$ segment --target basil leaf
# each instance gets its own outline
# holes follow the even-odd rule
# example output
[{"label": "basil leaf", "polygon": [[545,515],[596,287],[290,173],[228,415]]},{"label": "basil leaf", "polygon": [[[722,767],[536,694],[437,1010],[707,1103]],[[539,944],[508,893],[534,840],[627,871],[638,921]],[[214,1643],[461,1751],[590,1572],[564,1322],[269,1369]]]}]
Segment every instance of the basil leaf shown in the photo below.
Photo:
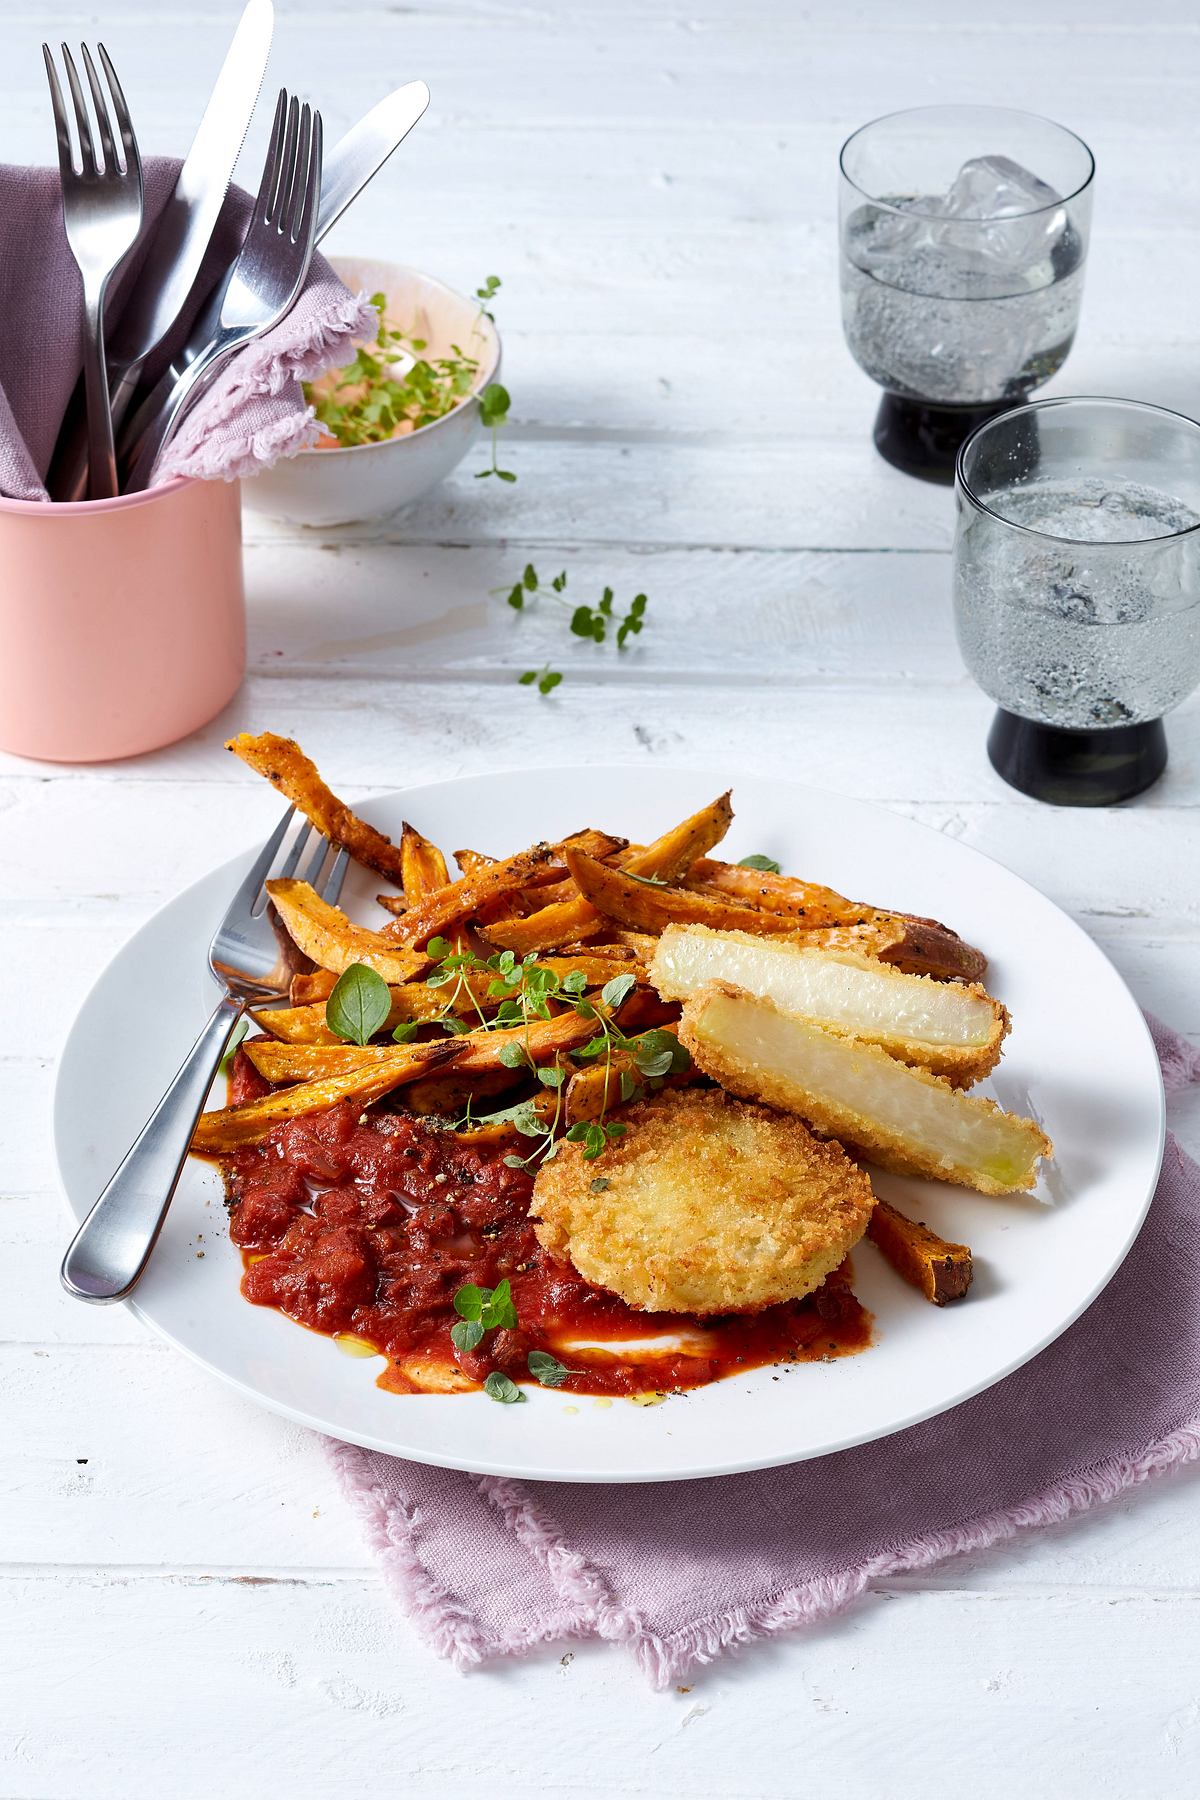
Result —
[{"label": "basil leaf", "polygon": [[755,853],[740,860],[737,866],[742,868],[776,874],[782,872],[779,862],[761,853]]},{"label": "basil leaf", "polygon": [[392,1005],[387,984],[375,971],[364,964],[354,963],[338,979],[326,1003],[325,1018],[328,1028],[338,1037],[364,1047],[386,1021]]},{"label": "basil leaf", "polygon": [[591,1192],[602,1192],[608,1190],[611,1185],[609,1178],[605,1177],[597,1177],[590,1182],[589,1186]]},{"label": "basil leaf", "polygon": [[461,1319],[451,1329],[451,1339],[456,1349],[464,1353],[469,1353],[477,1347],[485,1333],[481,1323],[475,1320]]},{"label": "basil leaf", "polygon": [[505,1404],[510,1404],[525,1401],[525,1396],[517,1385],[505,1374],[499,1371],[492,1371],[483,1382],[483,1390],[490,1399]]},{"label": "basil leaf", "polygon": [[534,1350],[528,1354],[527,1365],[530,1373],[540,1384],[553,1388],[560,1387],[573,1372],[552,1355],[543,1351]]},{"label": "basil leaf", "polygon": [[408,1043],[414,1039],[419,1028],[418,1021],[402,1021],[396,1025],[392,1033],[393,1041],[399,1044]]}]

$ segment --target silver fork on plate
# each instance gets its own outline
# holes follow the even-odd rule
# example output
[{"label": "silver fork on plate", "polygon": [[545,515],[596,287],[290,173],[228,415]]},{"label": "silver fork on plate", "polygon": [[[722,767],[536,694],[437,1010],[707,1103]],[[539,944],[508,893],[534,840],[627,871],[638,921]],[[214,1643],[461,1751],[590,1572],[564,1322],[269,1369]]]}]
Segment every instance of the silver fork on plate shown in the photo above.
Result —
[{"label": "silver fork on plate", "polygon": [[282,848],[296,809],[290,807],[239,887],[209,946],[209,966],[223,992],[219,1003],[137,1139],[80,1226],[65,1256],[60,1277],[68,1292],[83,1300],[101,1304],[122,1299],[131,1292],[145,1269],[177,1185],[200,1112],[235,1029],[249,1005],[285,998],[292,973],[264,886],[268,878],[293,876],[314,839],[317,846],[301,876],[332,904],[339,898],[349,860],[346,850],[338,851],[321,879],[331,847],[306,821],[284,854]]},{"label": "silver fork on plate", "polygon": [[204,346],[182,372],[169,368],[122,433],[122,463],[126,470],[125,492],[138,491],[150,485],[158,460],[189,405],[196,400],[235,351],[272,328],[290,311],[306,280],[315,244],[321,185],[323,138],[321,115],[280,90],[264,171],[245,239],[225,283],[213,294],[191,336]]},{"label": "silver fork on plate", "polygon": [[62,90],[48,44],[42,44],[55,122],[66,237],[82,277],[85,307],[84,362],[89,448],[88,498],[106,498],[117,494],[117,473],[104,338],[104,308],[108,282],[139,237],[143,218],[143,187],[141,161],[126,102],[113,65],[103,45],[97,45],[111,97],[111,112],[87,44],[80,47],[93,102],[101,146],[98,159],[84,95],[72,55],[64,42],[62,54],[80,144],[77,168]]}]

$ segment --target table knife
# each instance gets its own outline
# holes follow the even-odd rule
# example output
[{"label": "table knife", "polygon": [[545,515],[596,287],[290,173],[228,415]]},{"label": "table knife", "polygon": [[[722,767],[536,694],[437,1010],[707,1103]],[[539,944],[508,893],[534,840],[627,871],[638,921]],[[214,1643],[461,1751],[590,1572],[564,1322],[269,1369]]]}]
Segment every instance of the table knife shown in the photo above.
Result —
[{"label": "table knife", "polygon": [[[193,286],[220,214],[262,83],[272,38],[274,19],[272,0],[248,0],[171,197],[157,224],[148,255],[124,307],[109,348],[110,402],[114,428],[119,427],[129,408],[146,358],[172,328]],[[87,478],[87,443],[81,381],[64,417],[46,484],[53,500],[83,499]]]},{"label": "table knife", "polygon": [[[341,138],[325,163],[316,236],[318,243],[394,152],[426,110],[430,97],[427,85],[418,79],[403,86],[380,102]],[[165,405],[190,364],[207,346],[213,328],[208,306],[200,314],[195,331],[129,421],[120,444],[122,460],[127,461],[132,449]]]}]

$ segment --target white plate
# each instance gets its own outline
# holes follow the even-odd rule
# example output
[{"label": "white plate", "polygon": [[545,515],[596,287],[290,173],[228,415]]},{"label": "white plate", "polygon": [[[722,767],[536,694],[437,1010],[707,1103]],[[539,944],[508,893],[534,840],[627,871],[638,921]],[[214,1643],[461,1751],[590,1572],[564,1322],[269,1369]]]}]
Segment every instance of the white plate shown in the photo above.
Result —
[{"label": "white plate", "polygon": [[[993,1200],[939,1184],[878,1176],[879,1191],[976,1252],[976,1281],[966,1302],[935,1310],[889,1271],[868,1243],[855,1252],[856,1291],[876,1316],[875,1347],[843,1361],[755,1371],[649,1408],[528,1389],[528,1405],[503,1407],[483,1396],[395,1396],[374,1386],[379,1363],[348,1357],[331,1342],[239,1296],[240,1259],[227,1237],[219,1179],[205,1164],[189,1164],[133,1308],[154,1330],[258,1403],[333,1436],[425,1462],[520,1477],[582,1481],[677,1480],[802,1460],[885,1435],[954,1406],[1005,1376],[1055,1339],[1099,1293],[1122,1261],[1141,1224],[1157,1178],[1164,1138],[1164,1098],[1156,1054],[1137,1004],[1102,953],[1074,923],[1029,885],[958,841],[864,804],[770,779],[734,778],[736,819],[725,849],[734,858],[756,851],[855,897],[944,920],[990,956],[990,985],[1015,1015],[1005,1058],[990,1088],[1007,1105],[1036,1112],[1056,1144],[1056,1168],[1038,1196]],[[73,1213],[82,1218],[215,1002],[203,952],[252,850],[190,888],[151,920],[118,955],[85,1001],[62,1058],[56,1097],[56,1143],[61,1176]],[[730,774],[597,767],[481,776],[406,791],[362,806],[363,815],[395,836],[405,816],[439,843],[500,853],[592,823],[644,842],[730,784]],[[354,870],[343,901],[354,916],[372,918],[377,878]]]}]

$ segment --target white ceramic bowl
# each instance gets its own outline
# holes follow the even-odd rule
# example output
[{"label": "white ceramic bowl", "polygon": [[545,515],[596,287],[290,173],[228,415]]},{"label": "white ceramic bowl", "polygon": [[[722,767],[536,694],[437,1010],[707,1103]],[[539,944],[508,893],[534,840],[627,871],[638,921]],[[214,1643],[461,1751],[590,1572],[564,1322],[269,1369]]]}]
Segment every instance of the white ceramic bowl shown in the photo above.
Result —
[{"label": "white ceramic bowl", "polygon": [[375,444],[306,450],[243,483],[243,498],[247,508],[297,525],[324,526],[383,518],[423,497],[456,467],[480,433],[478,394],[499,375],[501,349],[493,321],[481,315],[478,303],[459,294],[440,281],[401,264],[344,258],[331,259],[333,268],[350,290],[386,294],[388,319],[426,341],[430,358],[451,354],[452,344],[480,362],[472,396],[444,417],[405,436]]}]

